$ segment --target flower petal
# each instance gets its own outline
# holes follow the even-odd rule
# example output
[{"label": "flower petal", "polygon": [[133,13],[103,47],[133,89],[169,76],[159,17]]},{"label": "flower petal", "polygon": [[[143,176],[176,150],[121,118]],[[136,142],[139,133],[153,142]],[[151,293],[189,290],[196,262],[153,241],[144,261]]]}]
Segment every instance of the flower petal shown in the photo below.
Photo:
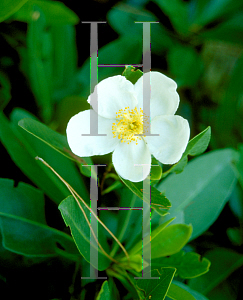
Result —
[{"label": "flower petal", "polygon": [[[173,80],[159,72],[150,72],[150,84],[151,89],[150,104],[150,115],[151,121],[155,116],[162,115],[174,115],[178,107],[179,103],[179,96],[176,91],[177,85]],[[149,73],[145,73],[142,77],[141,76],[135,84],[135,91],[137,96],[138,102],[138,108],[143,107],[143,77],[148,76]]]},{"label": "flower petal", "polygon": [[171,116],[158,116],[153,119],[151,123],[151,133],[155,134],[159,134],[159,136],[149,136],[145,137],[145,141],[146,140],[151,153],[153,154],[155,158],[164,164],[173,164],[179,161],[182,155],[185,150],[188,143],[190,134],[190,130],[189,125],[187,120],[179,116]]},{"label": "flower petal", "polygon": [[109,153],[113,151],[120,140],[113,138],[112,129],[112,124],[115,120],[105,118],[98,116],[98,134],[107,134],[107,136],[83,136],[82,134],[90,134],[90,114],[97,114],[92,110],[87,110],[79,113],[72,117],[69,122],[66,129],[68,142],[71,149],[73,153],[81,157],[97,155],[101,155]]},{"label": "flower petal", "polygon": [[[94,88],[97,92],[98,104],[98,114],[103,117],[108,118],[115,118],[117,112],[121,109],[128,107],[133,110],[137,103],[134,91],[134,85],[123,76],[117,75],[118,76],[113,76],[105,79],[98,83],[98,85]],[[87,100],[90,104],[91,97],[90,95]]]},{"label": "flower petal", "polygon": [[[134,142],[128,143],[130,144],[124,143],[119,143],[112,155],[112,161],[116,170],[119,175],[125,179],[135,182],[143,181],[148,175],[150,171],[151,163],[151,155],[147,146],[143,139],[138,140],[138,145]],[[135,164],[145,164],[148,166],[143,166],[144,172],[141,166],[135,166]]]}]

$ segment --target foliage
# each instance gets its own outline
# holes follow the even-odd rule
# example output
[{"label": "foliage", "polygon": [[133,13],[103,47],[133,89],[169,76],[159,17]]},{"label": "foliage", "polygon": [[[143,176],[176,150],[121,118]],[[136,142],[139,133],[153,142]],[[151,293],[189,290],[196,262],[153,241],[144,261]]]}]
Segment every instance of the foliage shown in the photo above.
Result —
[{"label": "foliage", "polygon": [[[11,300],[21,296],[26,299],[121,299],[232,300],[237,299],[240,288],[240,274],[243,263],[242,253],[243,195],[243,132],[242,117],[243,29],[242,25],[243,5],[241,1],[225,0],[165,0],[121,1],[112,7],[104,1],[92,1],[80,10],[79,2],[71,8],[59,1],[9,0],[0,3],[0,36],[2,45],[0,53],[0,140],[2,144],[4,165],[1,169],[0,188],[0,229],[1,235],[0,258],[0,284]],[[151,45],[152,69],[163,73],[176,80],[181,101],[178,114],[189,120],[191,131],[191,138],[179,162],[171,166],[163,165],[153,157],[150,178],[150,196],[143,193],[143,182],[134,183],[119,177],[115,172],[109,155],[98,157],[77,157],[70,150],[65,133],[67,123],[71,116],[90,107],[86,101],[90,91],[89,25],[80,22],[93,20],[94,7],[101,13],[95,18],[108,24],[98,24],[99,42],[98,63],[106,66],[99,67],[98,81],[114,75],[122,75],[134,84],[143,75],[142,68],[134,67],[142,64],[142,44],[143,25],[135,22],[151,22]],[[98,194],[98,222],[90,212],[90,187],[93,179],[96,183]],[[143,238],[143,214],[148,206],[142,204],[151,204],[151,242]],[[48,288],[43,288],[44,280],[53,262],[56,279],[50,278]],[[32,276],[36,283],[36,296],[29,291]],[[107,166],[98,169],[98,174],[86,165],[102,164]],[[95,239],[90,223],[94,222],[99,245]],[[123,68],[109,66],[109,64],[123,65]],[[61,268],[60,277],[55,263]],[[60,278],[65,273],[65,283]],[[90,253],[97,254],[97,261]],[[148,261],[141,257],[151,257]]]}]

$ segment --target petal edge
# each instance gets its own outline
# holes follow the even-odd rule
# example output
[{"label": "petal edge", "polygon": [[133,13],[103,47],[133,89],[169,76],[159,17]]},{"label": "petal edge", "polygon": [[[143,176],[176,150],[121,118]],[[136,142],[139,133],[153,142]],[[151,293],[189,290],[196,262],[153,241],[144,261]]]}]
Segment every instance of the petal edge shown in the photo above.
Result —
[{"label": "petal edge", "polygon": [[98,134],[107,134],[107,136],[83,136],[82,134],[90,134],[90,114],[97,114],[92,110],[87,110],[79,113],[74,116],[69,120],[66,131],[67,135],[68,143],[73,153],[81,157],[84,157],[96,155],[101,155],[109,153],[113,151],[118,143],[118,139],[113,138],[112,131],[112,124],[115,120],[105,118],[98,116]]},{"label": "petal edge", "polygon": [[[138,146],[134,141],[129,144],[123,143],[119,143],[112,155],[112,161],[116,171],[119,175],[125,179],[135,182],[143,181],[148,175],[150,171],[151,165],[151,155],[145,141],[142,139],[138,141]],[[144,173],[141,166],[133,166],[136,164],[144,164],[148,165],[144,167]]]},{"label": "petal edge", "polygon": [[190,134],[190,129],[188,121],[180,116],[176,115],[174,116],[158,116],[153,119],[151,123],[151,132],[155,134],[160,134],[160,136],[148,136],[145,138],[151,153],[153,154],[155,158],[164,164],[173,164],[177,163],[180,159],[186,148],[189,140]]}]

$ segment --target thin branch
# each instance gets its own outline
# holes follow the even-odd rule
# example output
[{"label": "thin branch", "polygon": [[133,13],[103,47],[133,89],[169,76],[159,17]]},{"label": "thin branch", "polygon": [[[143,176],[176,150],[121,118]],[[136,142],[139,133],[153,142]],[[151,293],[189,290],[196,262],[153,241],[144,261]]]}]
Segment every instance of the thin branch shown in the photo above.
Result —
[{"label": "thin branch", "polygon": [[85,206],[93,215],[97,220],[114,239],[119,245],[123,251],[126,257],[130,260],[129,255],[124,247],[120,242],[115,236],[107,227],[97,216],[91,209],[77,192],[60,176],[46,161],[41,158],[37,156],[37,157],[34,159],[39,160],[51,170],[66,186],[76,201],[84,216],[88,225],[89,225],[91,232],[95,239],[98,245],[104,254],[111,260],[116,263],[120,263],[119,262],[115,260],[115,259],[105,252],[105,251],[98,241],[93,230],[89,221],[81,205],[79,199],[78,201],[77,196]]}]

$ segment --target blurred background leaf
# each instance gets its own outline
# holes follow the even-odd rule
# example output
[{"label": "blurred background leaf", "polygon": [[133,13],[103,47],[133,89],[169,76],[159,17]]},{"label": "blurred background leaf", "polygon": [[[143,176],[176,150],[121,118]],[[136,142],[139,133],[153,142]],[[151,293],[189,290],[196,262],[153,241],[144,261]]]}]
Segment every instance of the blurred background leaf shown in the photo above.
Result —
[{"label": "blurred background leaf", "polygon": [[8,79],[4,73],[0,72],[0,110],[3,110],[10,100],[11,98],[11,88],[10,83]]},{"label": "blurred background leaf", "polygon": [[193,160],[187,165],[182,173],[178,174],[173,174],[159,184],[158,189],[166,195],[171,200],[172,206],[170,213],[165,219],[177,216],[176,222],[181,223],[192,224],[193,228],[191,239],[193,239],[197,237],[210,227],[217,218],[231,194],[236,183],[236,177],[233,169],[232,162],[236,153],[230,149],[224,149],[205,154]]},{"label": "blurred background leaf", "polygon": [[46,23],[49,25],[62,25],[71,24],[76,25],[79,21],[78,16],[61,2],[55,1],[54,2],[50,1],[28,0],[12,17],[12,18],[19,21],[30,22],[34,20],[39,18],[40,16],[38,12],[39,11],[34,8],[38,7],[42,10],[44,14],[46,19]]},{"label": "blurred background leaf", "polygon": [[22,7],[28,0],[2,0],[0,6],[0,22],[1,22],[6,19],[12,14]]}]

